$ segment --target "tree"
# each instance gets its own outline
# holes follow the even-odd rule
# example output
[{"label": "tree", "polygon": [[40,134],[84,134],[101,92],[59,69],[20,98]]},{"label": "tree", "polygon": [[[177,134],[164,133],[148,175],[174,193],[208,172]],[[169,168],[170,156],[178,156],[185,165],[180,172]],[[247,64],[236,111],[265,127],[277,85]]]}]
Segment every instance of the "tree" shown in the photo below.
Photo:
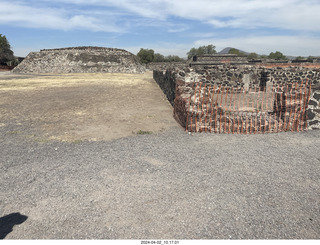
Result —
[{"label": "tree", "polygon": [[173,55],[165,56],[159,53],[154,53],[154,50],[150,49],[145,49],[141,48],[137,55],[140,59],[141,62],[146,64],[152,62],[181,62],[185,60],[176,55]]},{"label": "tree", "polygon": [[170,55],[166,57],[165,56],[165,61],[168,62],[178,62],[185,61],[183,59],[176,55]]},{"label": "tree", "polygon": [[201,46],[197,48],[194,48],[194,47],[190,49],[190,51],[186,54],[188,55],[188,59],[189,59],[194,56],[197,55],[211,54],[215,54],[216,52],[215,48],[217,48],[213,45],[212,44],[205,46]]},{"label": "tree", "polygon": [[216,52],[215,48],[217,48],[213,45],[211,44],[207,46],[204,46],[205,52],[205,54],[215,54]]},{"label": "tree", "polygon": [[248,59],[258,59],[259,57],[259,55],[253,52],[254,53],[250,53],[248,56]]},{"label": "tree", "polygon": [[165,57],[162,55],[158,53],[156,53],[154,54],[154,58],[153,62],[164,62],[165,61]]},{"label": "tree", "polygon": [[268,55],[260,55],[260,58],[263,59],[268,59]]},{"label": "tree", "polygon": [[11,49],[11,47],[5,35],[0,34],[0,64],[5,65],[7,65],[8,62],[16,60]]},{"label": "tree", "polygon": [[274,52],[276,53],[271,52],[268,57],[268,58],[278,60],[285,60],[287,59],[285,55],[282,55],[284,54],[278,51]]},{"label": "tree", "polygon": [[141,48],[137,55],[140,59],[141,62],[146,64],[152,62],[153,62],[155,57],[154,50],[150,49],[145,49]]},{"label": "tree", "polygon": [[188,59],[189,59],[194,56],[198,54],[198,49],[194,48],[191,48],[187,54],[188,55]]}]

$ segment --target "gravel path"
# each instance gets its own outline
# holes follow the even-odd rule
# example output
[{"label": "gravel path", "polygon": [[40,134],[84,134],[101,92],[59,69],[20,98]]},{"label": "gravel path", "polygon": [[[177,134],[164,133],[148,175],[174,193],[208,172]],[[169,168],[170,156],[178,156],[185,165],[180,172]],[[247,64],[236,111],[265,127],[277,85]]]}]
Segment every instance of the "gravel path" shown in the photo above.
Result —
[{"label": "gravel path", "polygon": [[8,124],[0,126],[0,236],[11,239],[208,239],[320,239],[320,172],[319,131],[259,135],[187,134],[178,127],[158,134],[140,135],[109,141],[88,142],[84,141],[69,143],[51,141],[42,143],[19,134],[23,125]]}]

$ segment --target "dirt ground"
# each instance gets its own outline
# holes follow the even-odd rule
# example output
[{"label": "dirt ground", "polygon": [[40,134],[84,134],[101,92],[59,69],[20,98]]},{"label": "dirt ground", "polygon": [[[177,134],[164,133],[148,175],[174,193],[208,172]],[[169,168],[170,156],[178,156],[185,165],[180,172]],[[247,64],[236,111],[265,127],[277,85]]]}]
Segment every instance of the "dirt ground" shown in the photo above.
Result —
[{"label": "dirt ground", "polygon": [[173,109],[152,77],[152,71],[144,74],[117,74],[113,73],[81,74],[39,74],[35,75],[15,74],[8,72],[0,72],[0,127],[13,123],[23,126],[23,132],[8,132],[14,134],[19,134],[42,141],[55,140],[74,142],[85,140],[95,141],[100,140],[109,140],[139,134],[160,132],[173,127],[178,127],[172,115]]}]

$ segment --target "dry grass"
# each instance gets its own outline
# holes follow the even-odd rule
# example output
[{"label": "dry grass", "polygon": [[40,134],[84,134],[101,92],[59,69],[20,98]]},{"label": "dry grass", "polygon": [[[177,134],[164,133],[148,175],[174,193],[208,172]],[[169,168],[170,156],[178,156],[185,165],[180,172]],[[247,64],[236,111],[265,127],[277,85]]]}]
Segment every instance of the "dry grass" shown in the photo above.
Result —
[{"label": "dry grass", "polygon": [[13,90],[28,90],[46,88],[66,87],[79,86],[86,86],[89,84],[95,85],[104,84],[108,83],[113,86],[133,86],[139,84],[144,84],[146,80],[150,78],[150,71],[149,73],[139,74],[106,73],[86,73],[64,74],[49,74],[23,75],[17,74],[3,75],[2,76],[0,72],[0,91]]}]

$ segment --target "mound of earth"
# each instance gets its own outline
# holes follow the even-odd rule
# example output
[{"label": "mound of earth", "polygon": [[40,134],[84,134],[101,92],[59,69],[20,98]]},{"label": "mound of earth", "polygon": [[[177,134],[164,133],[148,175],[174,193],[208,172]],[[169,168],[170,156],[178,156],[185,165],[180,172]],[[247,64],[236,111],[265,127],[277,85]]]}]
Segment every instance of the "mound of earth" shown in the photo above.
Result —
[{"label": "mound of earth", "polygon": [[146,69],[140,62],[138,57],[131,53],[125,50],[113,48],[93,47],[75,47],[71,48],[51,49],[45,49],[38,52],[32,52],[12,71],[16,73],[86,73],[101,72],[124,73],[143,73]]}]

